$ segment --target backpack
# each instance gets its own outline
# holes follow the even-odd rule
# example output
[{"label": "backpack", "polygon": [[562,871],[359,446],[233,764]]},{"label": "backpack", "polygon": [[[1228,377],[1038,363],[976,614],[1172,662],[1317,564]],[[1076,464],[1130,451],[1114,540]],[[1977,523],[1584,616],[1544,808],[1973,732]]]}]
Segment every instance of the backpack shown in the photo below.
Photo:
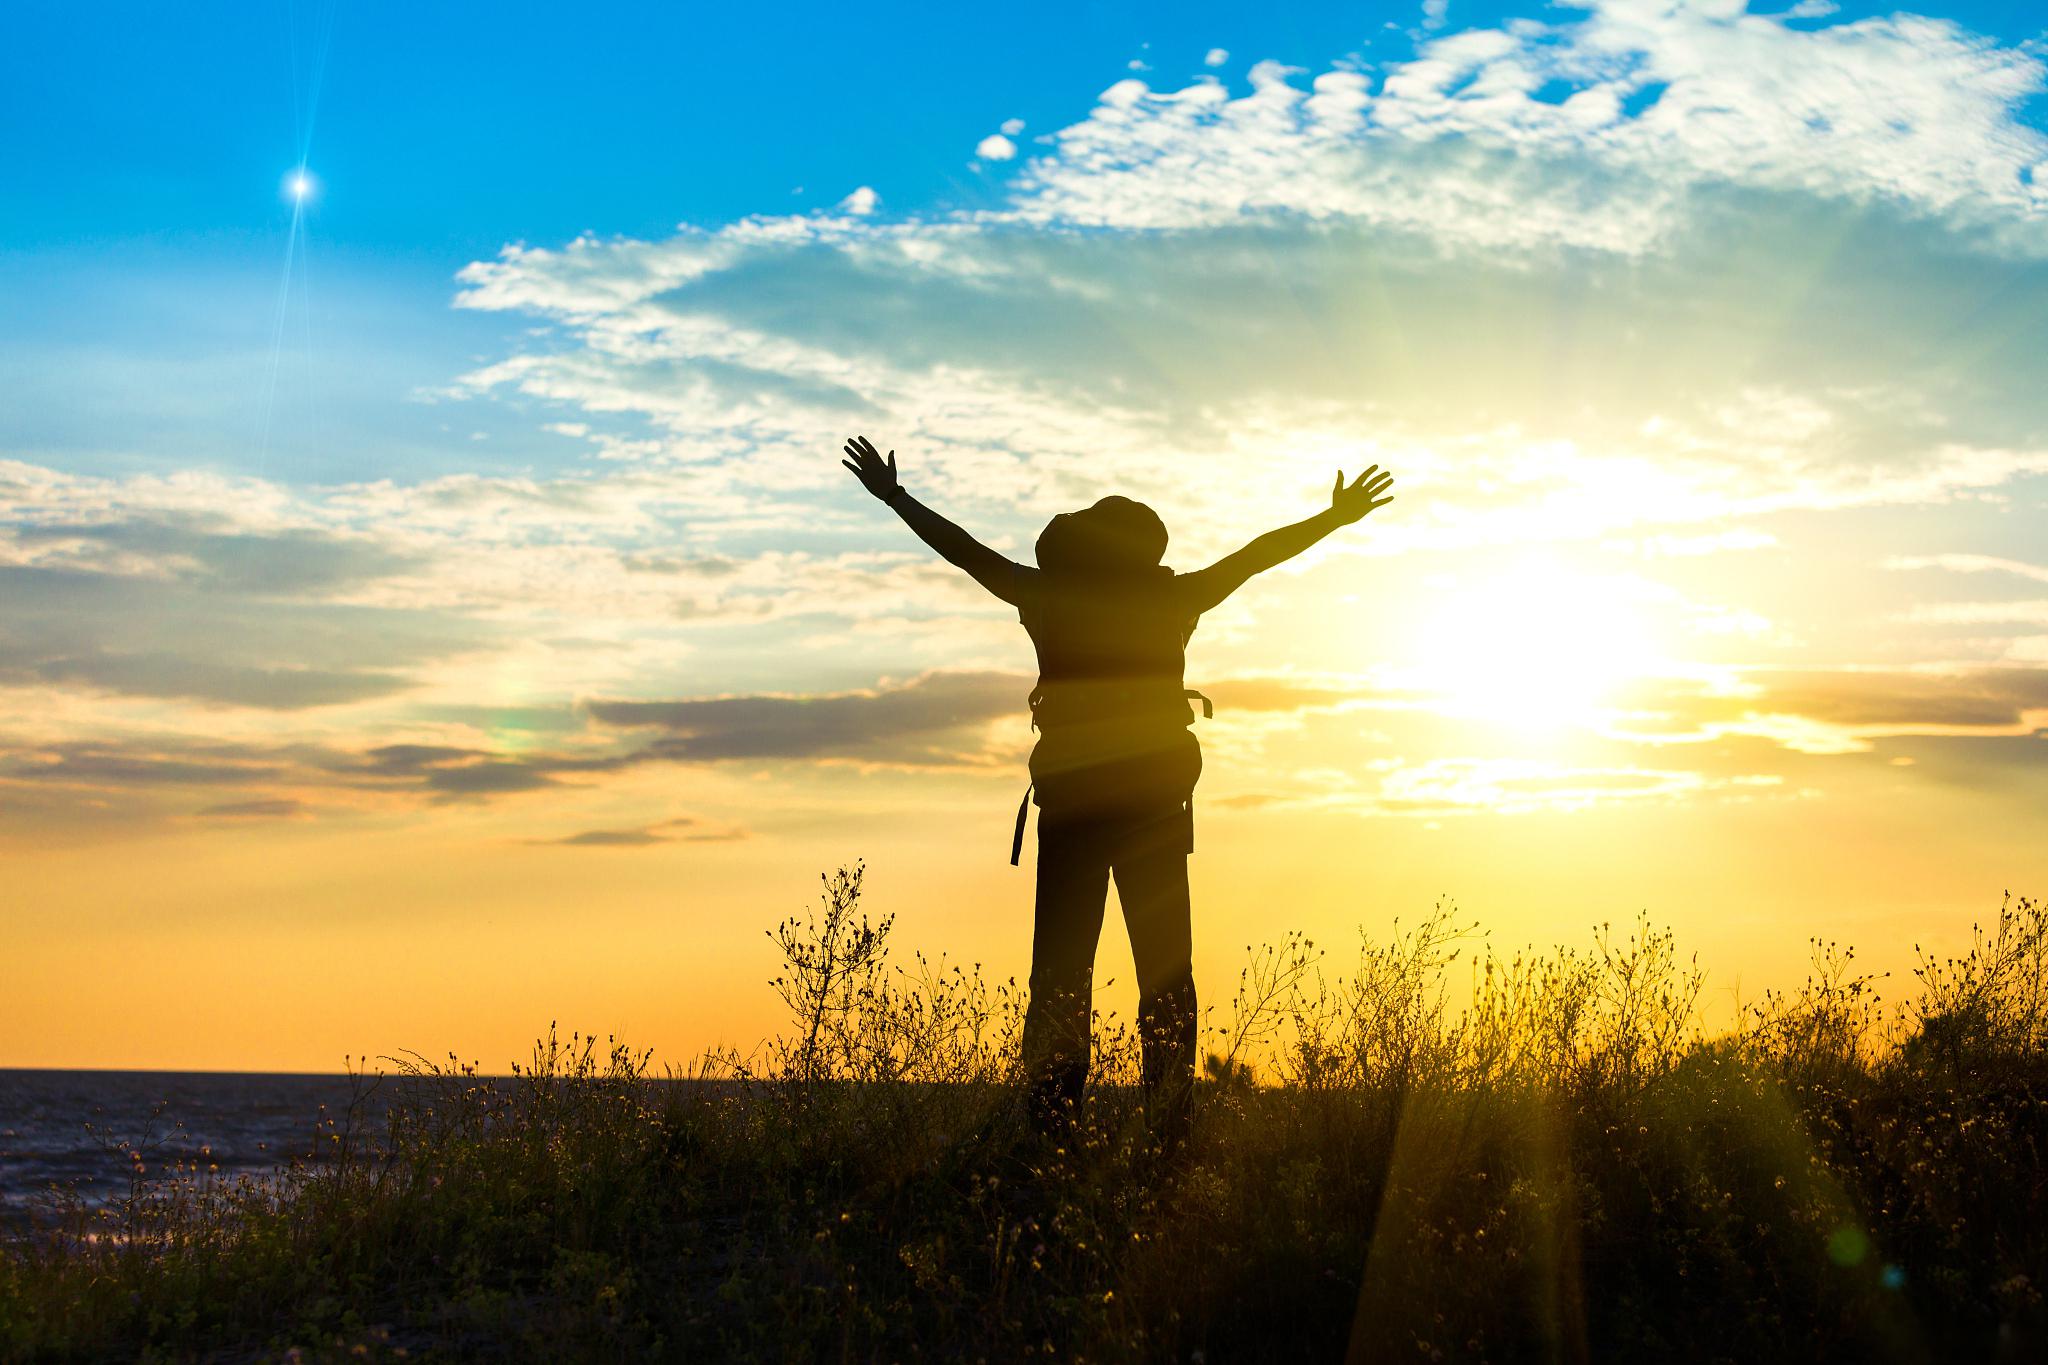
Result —
[{"label": "backpack", "polygon": [[[1085,727],[1184,729],[1194,722],[1189,700],[1200,701],[1204,718],[1213,718],[1213,705],[1205,695],[1184,686],[1184,648],[1196,622],[1174,620],[1167,597],[1175,575],[1163,565],[1148,565],[1141,569],[1117,571],[1100,568],[1061,572],[1041,570],[1038,595],[1019,606],[1019,619],[1031,636],[1040,664],[1040,676],[1028,697],[1034,731],[1062,732]],[[1013,832],[1011,865],[1020,864],[1023,835],[1037,786],[1036,775],[1020,801]]]}]

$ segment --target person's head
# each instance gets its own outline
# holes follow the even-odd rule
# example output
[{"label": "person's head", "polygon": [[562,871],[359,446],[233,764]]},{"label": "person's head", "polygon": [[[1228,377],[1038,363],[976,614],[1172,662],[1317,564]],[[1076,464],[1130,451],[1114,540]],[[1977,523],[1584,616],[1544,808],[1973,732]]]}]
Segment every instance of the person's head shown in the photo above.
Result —
[{"label": "person's head", "polygon": [[1114,494],[1080,511],[1054,516],[1036,541],[1035,551],[1039,567],[1045,571],[1114,573],[1148,569],[1160,565],[1168,543],[1168,532],[1161,519],[1149,506]]}]

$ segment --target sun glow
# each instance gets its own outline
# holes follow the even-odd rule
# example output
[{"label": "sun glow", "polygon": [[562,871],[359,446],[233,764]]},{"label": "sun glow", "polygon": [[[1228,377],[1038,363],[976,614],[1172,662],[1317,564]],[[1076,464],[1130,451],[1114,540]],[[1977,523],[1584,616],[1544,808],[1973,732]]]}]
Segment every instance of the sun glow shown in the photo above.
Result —
[{"label": "sun glow", "polygon": [[1665,670],[1650,606],[1665,590],[1637,579],[1579,573],[1543,560],[1527,560],[1479,579],[1457,579],[1429,608],[1420,628],[1412,681],[1444,710],[1499,721],[1522,730],[1548,731],[1596,722],[1625,683]]}]

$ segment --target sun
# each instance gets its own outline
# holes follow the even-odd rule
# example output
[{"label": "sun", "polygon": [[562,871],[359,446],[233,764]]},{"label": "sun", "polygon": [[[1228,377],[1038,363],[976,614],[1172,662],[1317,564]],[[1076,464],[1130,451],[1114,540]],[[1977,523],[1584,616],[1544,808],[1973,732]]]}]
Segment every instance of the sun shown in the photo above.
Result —
[{"label": "sun", "polygon": [[1478,578],[1454,581],[1426,608],[1408,675],[1432,703],[1448,712],[1498,721],[1520,730],[1545,732],[1597,722],[1625,684],[1663,670],[1651,605],[1663,590],[1640,579],[1577,572],[1544,559],[1526,559]]},{"label": "sun", "polygon": [[307,171],[301,168],[290,173],[285,177],[284,188],[286,195],[295,203],[302,203],[312,195],[317,184]]}]

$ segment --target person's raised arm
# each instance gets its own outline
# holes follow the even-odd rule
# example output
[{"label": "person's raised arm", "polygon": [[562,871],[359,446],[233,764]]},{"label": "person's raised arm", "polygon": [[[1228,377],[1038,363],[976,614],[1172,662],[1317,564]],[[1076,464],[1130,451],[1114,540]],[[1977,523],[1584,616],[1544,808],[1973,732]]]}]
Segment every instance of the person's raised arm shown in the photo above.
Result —
[{"label": "person's raised arm", "polygon": [[1375,465],[1348,485],[1339,470],[1328,509],[1300,522],[1268,532],[1207,568],[1180,576],[1179,584],[1193,615],[1217,605],[1255,574],[1275,566],[1311,547],[1332,531],[1355,522],[1394,499],[1386,494],[1393,477]]},{"label": "person's raised arm", "polygon": [[885,459],[864,435],[847,440],[842,464],[855,474],[867,491],[890,507],[923,542],[1001,600],[1016,603],[1021,586],[1033,573],[984,545],[949,520],[918,502],[899,482],[893,449]]}]

